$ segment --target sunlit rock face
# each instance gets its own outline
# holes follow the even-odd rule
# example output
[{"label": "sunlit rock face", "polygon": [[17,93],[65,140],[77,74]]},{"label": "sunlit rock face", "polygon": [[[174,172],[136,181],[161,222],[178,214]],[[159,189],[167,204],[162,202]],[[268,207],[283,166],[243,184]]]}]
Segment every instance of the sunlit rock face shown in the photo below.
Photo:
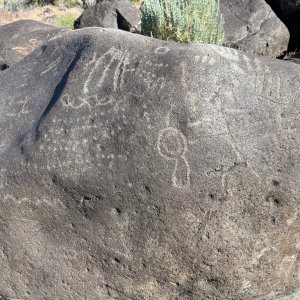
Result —
[{"label": "sunlit rock face", "polygon": [[244,1],[234,0],[220,0],[221,11],[225,22],[225,45],[251,53],[267,55],[273,57],[282,56],[288,48],[288,46],[290,35],[288,29],[276,15],[268,4],[263,0],[248,0]]},{"label": "sunlit rock face", "polygon": [[21,60],[30,53],[37,48],[52,38],[65,30],[66,29],[60,29],[50,25],[35,21],[31,20],[20,20],[4,25],[0,26],[0,71],[6,70],[14,64]]},{"label": "sunlit rock face", "polygon": [[299,286],[300,223],[299,218],[299,130],[300,68],[295,64],[277,61],[218,46],[169,43],[117,30],[89,28],[66,33],[53,39],[4,72],[0,72],[0,250],[0,294],[11,299],[254,299],[274,299],[291,295]]}]

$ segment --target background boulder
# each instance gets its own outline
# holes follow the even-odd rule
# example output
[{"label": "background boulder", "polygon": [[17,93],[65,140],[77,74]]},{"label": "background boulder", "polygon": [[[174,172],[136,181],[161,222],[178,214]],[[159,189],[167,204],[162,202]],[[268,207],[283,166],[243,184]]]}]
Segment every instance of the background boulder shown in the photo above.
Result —
[{"label": "background boulder", "polygon": [[231,47],[239,49],[247,52],[261,54],[275,57],[282,56],[288,47],[289,39],[289,34],[288,30],[285,26],[275,14],[267,3],[263,0],[250,0],[246,1],[232,0],[220,0],[221,11],[225,21],[225,45]]},{"label": "background boulder", "polygon": [[55,36],[63,30],[56,27],[32,20],[21,20],[15,22],[0,26],[0,70],[4,70],[17,62],[23,58],[39,46]]},{"label": "background boulder", "polygon": [[300,47],[300,2],[296,0],[274,0],[276,1],[267,0],[267,1],[279,18],[282,20],[289,30],[290,36],[289,51],[298,51],[299,53]]},{"label": "background boulder", "polygon": [[94,5],[98,3],[97,2],[99,3],[101,1],[93,0],[82,0],[83,4],[86,8]]},{"label": "background boulder", "polygon": [[213,299],[273,299],[292,294],[299,286],[300,219],[299,214],[299,129],[300,69],[299,65],[249,55],[232,49],[210,45],[189,45],[170,43],[117,30],[87,28],[66,33],[52,39],[6,71],[0,73],[0,246],[0,294],[9,298],[32,299]]},{"label": "background boulder", "polygon": [[116,28],[121,29],[127,31],[136,32],[140,32],[141,28],[141,14],[140,10],[133,6],[129,0],[114,0],[112,1],[104,1],[94,6],[87,8],[80,17],[76,20],[74,24],[74,28],[77,29],[87,27],[93,27]]}]

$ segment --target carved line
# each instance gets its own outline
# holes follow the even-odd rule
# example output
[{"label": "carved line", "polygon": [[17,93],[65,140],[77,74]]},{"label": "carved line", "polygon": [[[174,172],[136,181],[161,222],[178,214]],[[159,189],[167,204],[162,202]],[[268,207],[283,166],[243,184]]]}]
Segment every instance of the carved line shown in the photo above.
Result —
[{"label": "carved line", "polygon": [[[83,96],[81,99],[84,103],[91,107],[100,106],[108,104],[114,101],[114,99],[111,94],[103,99],[98,99],[98,96],[89,92],[91,87],[98,89],[102,86],[107,76],[108,71],[110,70],[112,65],[116,60],[118,61],[113,77],[113,92],[117,91],[118,87],[122,87],[124,82],[123,74],[125,66],[129,64],[129,55],[125,52],[124,54],[122,51],[115,48],[111,48],[95,63],[93,67],[91,72],[87,75],[87,79],[84,84],[83,89]],[[104,59],[109,56],[111,56],[110,60],[106,65],[98,82],[93,87],[93,75],[98,71],[100,66]],[[92,105],[88,99],[94,99],[95,105]],[[96,53],[91,63],[96,61]]]},{"label": "carved line", "polygon": [[238,61],[240,60],[239,56],[239,52],[236,50],[231,48],[218,46],[213,46],[214,50],[221,56],[227,59],[234,61]]},{"label": "carved line", "polygon": [[[172,127],[168,127],[160,131],[158,138],[157,148],[160,155],[166,159],[175,161],[175,165],[174,169],[172,173],[172,182],[174,187],[180,188],[189,187],[190,185],[190,167],[188,161],[185,156],[187,149],[187,141],[184,135],[180,131]],[[173,149],[170,149],[167,144],[167,138],[171,138],[176,145]],[[183,172],[186,175],[182,175]],[[181,163],[181,166],[178,164]]]},{"label": "carved line", "polygon": [[279,75],[274,75],[266,73],[267,74],[265,74],[261,76],[257,76],[257,85],[259,90],[258,92],[259,96],[265,99],[276,102],[276,101],[280,100],[281,96],[281,79]]},{"label": "carved line", "polygon": [[156,48],[154,52],[157,54],[165,54],[171,50],[167,47],[159,47],[157,48]]}]

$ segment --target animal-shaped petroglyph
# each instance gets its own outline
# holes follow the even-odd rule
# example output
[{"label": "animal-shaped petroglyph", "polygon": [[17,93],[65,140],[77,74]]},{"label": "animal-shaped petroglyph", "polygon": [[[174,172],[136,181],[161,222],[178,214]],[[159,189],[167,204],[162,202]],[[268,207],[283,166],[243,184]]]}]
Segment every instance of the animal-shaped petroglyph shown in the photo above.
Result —
[{"label": "animal-shaped petroglyph", "polygon": [[160,131],[157,144],[158,150],[160,155],[166,159],[174,161],[175,163],[174,169],[172,175],[172,182],[174,187],[180,188],[189,187],[190,185],[190,169],[188,161],[186,157],[187,147],[187,141],[184,135],[177,129],[173,127],[168,127]]},{"label": "animal-shaped petroglyph", "polygon": [[96,57],[96,52],[89,66],[92,65],[91,70],[88,69],[87,74],[83,77],[87,79],[84,82],[81,100],[91,108],[108,104],[114,102],[114,95],[123,84],[124,82],[124,72],[125,68],[129,63],[129,56],[127,53],[117,49],[113,47],[105,53],[97,60]]}]

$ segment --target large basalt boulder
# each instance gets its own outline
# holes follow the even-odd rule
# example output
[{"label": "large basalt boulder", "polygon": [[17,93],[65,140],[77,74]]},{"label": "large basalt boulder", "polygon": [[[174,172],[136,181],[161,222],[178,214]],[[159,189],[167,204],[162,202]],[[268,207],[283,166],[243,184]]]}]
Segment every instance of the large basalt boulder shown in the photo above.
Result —
[{"label": "large basalt boulder", "polygon": [[112,28],[116,28],[127,31],[134,32],[141,32],[141,11],[137,8],[128,0],[113,0],[111,1],[104,1],[94,6],[90,7],[84,11],[82,15],[74,22],[74,28],[77,29],[87,27],[97,27]]},{"label": "large basalt boulder", "polygon": [[275,299],[292,294],[299,286],[300,219],[299,176],[299,130],[300,68],[295,64],[252,56],[232,49],[211,45],[188,45],[166,42],[112,29],[88,28],[65,33],[62,37],[56,37],[5,72],[0,73],[0,246],[0,294],[8,298],[29,299],[238,299]]},{"label": "large basalt boulder", "polygon": [[235,0],[220,0],[221,11],[223,15],[225,23],[225,45],[239,49],[248,52],[276,57],[281,56],[287,50],[289,41],[289,31],[275,14],[267,3],[263,0],[249,0],[245,1]]},{"label": "large basalt boulder", "polygon": [[22,59],[31,52],[38,47],[61,32],[63,30],[56,27],[39,22],[31,20],[21,20],[1,26],[0,27],[0,70],[6,69],[17,62]]}]

